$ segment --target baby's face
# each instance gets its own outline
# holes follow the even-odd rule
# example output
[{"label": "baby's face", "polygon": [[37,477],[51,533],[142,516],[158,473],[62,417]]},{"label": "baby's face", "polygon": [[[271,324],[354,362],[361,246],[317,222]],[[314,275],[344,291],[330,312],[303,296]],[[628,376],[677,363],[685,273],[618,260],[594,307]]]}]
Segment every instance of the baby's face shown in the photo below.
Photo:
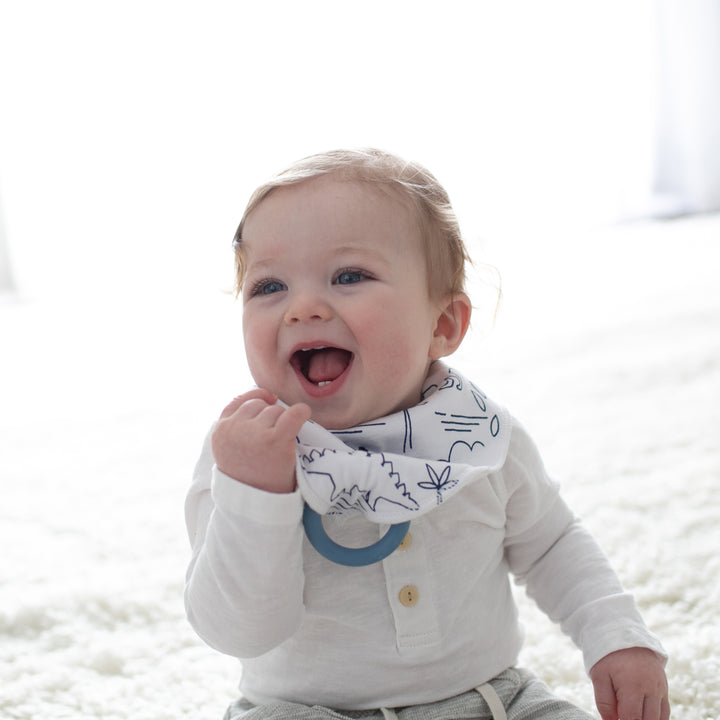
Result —
[{"label": "baby's face", "polygon": [[243,288],[243,331],[249,367],[258,386],[269,390],[289,405],[302,401],[312,408],[312,419],[329,429],[345,428],[416,405],[433,355],[433,335],[441,309],[429,297],[425,262],[419,231],[409,210],[398,200],[362,184],[325,176],[273,191],[246,219],[242,240],[248,268]]}]

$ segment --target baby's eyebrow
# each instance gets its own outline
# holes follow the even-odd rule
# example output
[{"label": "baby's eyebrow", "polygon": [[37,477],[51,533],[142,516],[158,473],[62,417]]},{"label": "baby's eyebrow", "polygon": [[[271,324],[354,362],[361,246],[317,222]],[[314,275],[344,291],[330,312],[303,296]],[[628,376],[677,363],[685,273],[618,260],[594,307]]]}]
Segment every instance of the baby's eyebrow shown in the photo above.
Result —
[{"label": "baby's eyebrow", "polygon": [[[359,243],[344,243],[330,250],[330,257],[338,259],[349,255],[359,259],[389,264],[391,261],[382,250]],[[277,266],[284,259],[282,254],[253,257],[252,248],[250,245],[245,245],[245,249],[246,267],[248,272],[252,270],[253,274],[262,273]]]},{"label": "baby's eyebrow", "polygon": [[271,267],[277,263],[279,255],[268,254],[264,256],[261,253],[259,257],[255,257],[251,243],[243,242],[244,250],[245,264],[247,269],[254,268],[252,269],[262,271],[267,268]]},{"label": "baby's eyebrow", "polygon": [[264,270],[265,268],[269,268],[276,264],[276,260],[272,258],[255,260],[247,259],[247,265],[248,269],[251,268],[254,270]]},{"label": "baby's eyebrow", "polygon": [[351,254],[366,256],[374,260],[381,261],[387,261],[386,255],[380,250],[360,244],[346,244],[338,247],[333,250],[333,254],[336,256]]}]

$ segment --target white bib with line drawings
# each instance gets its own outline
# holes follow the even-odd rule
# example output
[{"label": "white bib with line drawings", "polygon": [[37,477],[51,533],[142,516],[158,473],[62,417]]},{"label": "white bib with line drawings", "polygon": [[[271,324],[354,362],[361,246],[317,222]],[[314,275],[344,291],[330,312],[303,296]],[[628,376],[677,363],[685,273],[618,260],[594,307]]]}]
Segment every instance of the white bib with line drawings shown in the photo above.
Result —
[{"label": "white bib with line drawings", "polygon": [[394,524],[410,520],[432,510],[467,484],[484,477],[502,467],[507,453],[511,429],[510,416],[505,409],[489,400],[481,390],[457,372],[438,362],[434,366],[423,388],[421,402],[412,408],[348,429],[329,431],[312,422],[305,423],[298,436],[296,469],[299,488],[306,503],[319,514],[364,513],[369,520],[381,524]]}]

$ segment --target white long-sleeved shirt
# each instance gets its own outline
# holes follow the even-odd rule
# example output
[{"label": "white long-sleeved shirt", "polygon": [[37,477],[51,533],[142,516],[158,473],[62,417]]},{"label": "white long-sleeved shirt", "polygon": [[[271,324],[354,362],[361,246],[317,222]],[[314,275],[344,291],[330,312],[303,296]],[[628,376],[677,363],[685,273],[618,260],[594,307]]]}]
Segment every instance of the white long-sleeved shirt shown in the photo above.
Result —
[{"label": "white long-sleeved shirt", "polygon": [[[587,670],[609,652],[638,645],[665,654],[659,642],[646,628],[630,594],[625,592],[602,551],[559,496],[557,484],[548,477],[534,444],[521,425],[513,421],[506,463],[485,482],[471,483],[431,512],[412,521],[409,540],[380,564],[357,568],[336,565],[317,554],[304,536],[302,524],[303,500],[299,493],[274,495],[245,485],[221,473],[214,464],[208,436],[186,502],[186,519],[193,552],[187,575],[186,606],[190,623],[210,646],[243,660],[241,693],[254,704],[283,700],[347,709],[394,707],[431,702],[464,692],[489,680],[515,663],[523,640],[510,585],[512,573],[541,607],[582,649]],[[349,547],[372,544],[386,529],[360,517],[328,518],[324,521],[329,534]]]}]

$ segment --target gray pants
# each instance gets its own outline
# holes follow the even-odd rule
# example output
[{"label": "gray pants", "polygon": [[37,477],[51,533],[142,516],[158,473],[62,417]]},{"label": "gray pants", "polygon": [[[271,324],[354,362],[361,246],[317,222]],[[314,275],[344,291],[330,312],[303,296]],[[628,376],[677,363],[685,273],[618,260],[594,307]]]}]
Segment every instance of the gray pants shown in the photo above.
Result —
[{"label": "gray pants", "polygon": [[228,708],[223,720],[321,720],[426,720],[532,720],[593,720],[592,716],[568,702],[552,694],[548,687],[533,675],[525,670],[510,668],[488,683],[476,689],[449,699],[429,704],[388,709],[357,711],[337,710],[320,706],[308,706],[295,703],[283,702],[255,706],[241,698]]}]

